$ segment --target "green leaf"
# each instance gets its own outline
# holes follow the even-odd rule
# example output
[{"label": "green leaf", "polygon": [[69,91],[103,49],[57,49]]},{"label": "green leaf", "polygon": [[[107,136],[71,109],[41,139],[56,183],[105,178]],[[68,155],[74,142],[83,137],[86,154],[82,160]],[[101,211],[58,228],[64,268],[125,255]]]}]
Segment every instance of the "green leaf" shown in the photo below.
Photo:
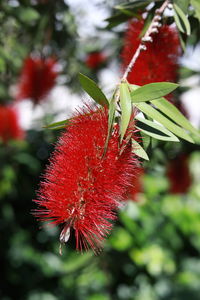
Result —
[{"label": "green leaf", "polygon": [[164,127],[156,123],[146,119],[138,117],[135,118],[140,122],[138,122],[136,123],[136,127],[146,134],[152,137],[160,140],[169,141],[179,142],[179,140],[177,137]]},{"label": "green leaf", "polygon": [[138,142],[136,142],[133,138],[132,141],[132,152],[134,153],[138,156],[146,160],[149,160],[149,158],[146,152]]},{"label": "green leaf", "polygon": [[122,141],[128,127],[130,120],[132,111],[132,107],[131,98],[128,85],[127,83],[123,83],[121,84],[120,85],[120,98],[121,114],[120,133],[121,137],[121,141]]},{"label": "green leaf", "polygon": [[[192,34],[191,33],[190,23],[189,22],[187,17],[180,7],[176,4],[174,2],[174,15],[175,21],[180,31],[184,32],[188,35]],[[182,20],[182,25],[181,23]]]},{"label": "green leaf", "polygon": [[115,114],[116,108],[115,100],[114,96],[111,100],[109,107],[109,111],[108,124],[108,130],[109,134],[111,133],[113,126]]},{"label": "green leaf", "polygon": [[200,1],[198,0],[191,0],[191,4],[193,7],[195,11],[195,15],[194,15],[200,22]]},{"label": "green leaf", "polygon": [[62,121],[52,123],[45,126],[44,127],[44,128],[49,129],[55,130],[59,129],[63,129],[64,128],[68,125],[69,125],[71,119],[67,119]]},{"label": "green leaf", "polygon": [[190,0],[174,0],[173,2],[178,6],[179,6],[184,13],[187,14],[188,6],[189,6]]},{"label": "green leaf", "polygon": [[185,53],[186,50],[186,42],[185,42],[183,37],[183,33],[182,33],[179,31],[178,33],[181,45],[182,48]]},{"label": "green leaf", "polygon": [[178,87],[178,84],[167,82],[159,82],[157,83],[153,83],[147,84],[143,86],[138,88],[134,91],[131,92],[131,98],[133,103],[136,103],[148,101],[156,99],[168,94],[174,90]]},{"label": "green leaf", "polygon": [[151,101],[152,104],[156,106],[159,110],[170,118],[179,125],[181,126],[192,133],[196,135],[200,135],[199,131],[195,128],[192,125],[182,113],[171,103],[164,98],[160,98],[162,99],[159,99]]},{"label": "green leaf", "polygon": [[193,139],[180,127],[171,121],[162,114],[152,107],[152,106],[145,103],[136,103],[138,104],[134,104],[137,108],[147,115],[161,124],[176,135],[177,136],[182,138],[189,142],[194,143]]},{"label": "green leaf", "polygon": [[[105,19],[105,21],[109,23],[108,24],[106,27],[106,29],[111,29],[117,26],[122,23],[126,22],[130,17],[129,15],[121,13],[119,13],[115,15],[109,18]],[[132,16],[137,16],[134,14],[132,14]]]},{"label": "green leaf", "polygon": [[88,94],[91,97],[99,104],[103,106],[109,106],[109,103],[106,97],[102,91],[93,80],[92,80],[86,76],[80,73],[79,74],[79,80],[83,88]]},{"label": "green leaf", "polygon": [[138,89],[139,87],[140,89],[140,86],[133,84],[129,84],[129,87],[131,91],[131,95],[132,93],[132,92]]},{"label": "green leaf", "polygon": [[179,17],[175,10],[174,11],[174,18],[176,25],[180,32],[185,33],[184,29],[181,24]]},{"label": "green leaf", "polygon": [[[147,6],[148,4],[152,2],[152,0],[133,0],[135,1],[131,1],[123,3],[119,5],[117,5],[113,8],[121,10],[122,9],[131,9],[142,8],[143,6]],[[162,0],[154,0],[154,2],[158,2]]]},{"label": "green leaf", "polygon": [[[119,11],[119,12],[112,16],[104,20],[107,21],[109,24],[105,27],[108,29],[110,29],[124,22],[125,22],[132,17],[136,17],[137,18],[139,17],[138,13],[138,9],[142,10],[152,1],[150,0],[135,0],[137,1],[133,1],[118,5],[117,4],[114,8]],[[157,1],[159,0],[155,0]]]}]

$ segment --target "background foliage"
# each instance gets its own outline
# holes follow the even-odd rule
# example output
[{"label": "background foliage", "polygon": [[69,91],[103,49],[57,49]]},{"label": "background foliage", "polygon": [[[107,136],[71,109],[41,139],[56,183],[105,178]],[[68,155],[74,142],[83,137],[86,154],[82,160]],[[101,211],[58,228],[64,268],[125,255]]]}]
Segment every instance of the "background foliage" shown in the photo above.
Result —
[{"label": "background foliage", "polygon": [[[38,231],[38,224],[30,213],[34,206],[33,201],[40,178],[59,132],[38,128],[27,130],[25,141],[11,141],[6,144],[0,143],[0,184],[1,218],[0,222],[1,250],[0,261],[2,278],[1,283],[0,298],[4,300],[16,299],[43,300],[65,299],[80,300],[84,299],[93,300],[125,299],[136,300],[169,300],[200,299],[200,195],[199,174],[200,156],[198,142],[195,146],[182,141],[179,145],[157,141],[152,142],[148,154],[151,158],[150,162],[145,162],[144,189],[138,196],[138,202],[129,201],[120,211],[118,221],[111,235],[106,242],[103,253],[98,257],[89,252],[82,255],[75,251],[74,241],[72,238],[64,249],[62,258],[58,253],[59,244],[58,242],[59,230],[45,225]],[[89,51],[96,50],[93,46],[94,36],[86,47],[81,43],[77,33],[78,25],[67,1],[41,1],[43,0],[0,1],[0,22],[1,26],[0,39],[0,103],[12,103],[12,87],[17,81],[24,58],[31,52],[57,56],[62,67],[61,82],[74,91],[81,92],[77,78],[78,71],[97,79],[99,69],[91,70],[86,66],[84,58]],[[187,153],[189,157],[189,165],[192,176],[192,184],[187,194],[171,195],[169,189],[169,180],[166,175],[166,167],[169,160],[175,157],[178,153]],[[122,29],[114,29],[115,24],[127,19],[130,13],[141,7],[141,1],[130,1],[129,6],[125,8],[119,3],[122,7],[115,11],[107,29],[114,30],[113,40],[106,45],[111,54],[104,65],[117,63],[121,43]],[[194,47],[198,42],[200,8],[197,0],[191,0],[192,5],[196,8],[195,15],[190,15],[192,34],[188,39],[182,32],[183,40]],[[181,79],[199,73],[183,66],[180,70]],[[189,1],[175,1],[186,12],[182,4]],[[145,5],[152,1],[143,1]],[[161,1],[156,1],[159,6]],[[179,92],[184,92],[184,87]]]}]

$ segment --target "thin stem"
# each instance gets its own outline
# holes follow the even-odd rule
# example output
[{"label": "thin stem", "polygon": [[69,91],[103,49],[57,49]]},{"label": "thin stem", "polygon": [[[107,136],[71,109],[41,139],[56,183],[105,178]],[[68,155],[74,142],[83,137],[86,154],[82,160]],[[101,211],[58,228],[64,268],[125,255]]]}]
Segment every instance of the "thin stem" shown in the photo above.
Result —
[{"label": "thin stem", "polygon": [[166,8],[170,3],[169,0],[166,0],[159,9],[156,10],[155,15],[149,27],[144,36],[141,40],[141,42],[138,47],[132,58],[123,75],[121,79],[121,81],[125,81],[126,80],[129,73],[132,69],[142,50],[143,51],[147,49],[147,48],[145,44],[147,42],[152,42],[153,40],[151,36],[154,33],[158,33],[158,29],[160,26],[160,25],[159,21],[161,20],[161,16]]},{"label": "thin stem", "polygon": [[[165,1],[159,9],[156,9],[155,14],[149,27],[144,36],[143,36],[139,45],[124,73],[120,81],[120,83],[125,82],[127,81],[127,78],[129,73],[132,69],[135,63],[141,52],[147,50],[147,46],[145,44],[149,42],[153,42],[153,39],[151,35],[155,33],[158,33],[159,29],[157,28],[161,27],[161,26],[160,19],[161,21],[161,16],[166,8],[169,7],[170,1],[171,0],[165,0]],[[115,104],[116,106],[119,102],[120,98],[120,89],[119,91],[120,84],[119,84],[115,90],[114,95],[113,95]],[[109,138],[110,136],[110,130],[112,130],[112,126],[109,130],[106,141],[103,156],[104,156],[107,150]]]}]

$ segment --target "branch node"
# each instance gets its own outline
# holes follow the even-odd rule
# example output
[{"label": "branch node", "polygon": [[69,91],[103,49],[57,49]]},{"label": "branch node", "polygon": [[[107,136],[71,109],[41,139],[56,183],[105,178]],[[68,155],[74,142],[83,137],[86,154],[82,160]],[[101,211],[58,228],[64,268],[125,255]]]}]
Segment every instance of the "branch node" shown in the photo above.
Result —
[{"label": "branch node", "polygon": [[170,2],[167,7],[168,7],[168,9],[172,10],[173,8],[173,6]]},{"label": "branch node", "polygon": [[151,36],[146,36],[148,37],[143,37],[142,40],[142,42],[153,42],[153,40]]},{"label": "branch node", "polygon": [[151,33],[158,33],[159,32],[157,28],[152,28]]},{"label": "branch node", "polygon": [[159,22],[155,22],[151,25],[154,27],[158,27],[160,23]]},{"label": "branch node", "polygon": [[159,16],[163,13],[159,10],[161,9],[156,9],[155,12],[157,16]]},{"label": "branch node", "polygon": [[155,15],[155,19],[154,17],[155,21],[160,21],[161,20],[161,16],[159,15]]},{"label": "branch node", "polygon": [[145,45],[140,45],[140,49],[144,51],[148,49],[147,48]]}]

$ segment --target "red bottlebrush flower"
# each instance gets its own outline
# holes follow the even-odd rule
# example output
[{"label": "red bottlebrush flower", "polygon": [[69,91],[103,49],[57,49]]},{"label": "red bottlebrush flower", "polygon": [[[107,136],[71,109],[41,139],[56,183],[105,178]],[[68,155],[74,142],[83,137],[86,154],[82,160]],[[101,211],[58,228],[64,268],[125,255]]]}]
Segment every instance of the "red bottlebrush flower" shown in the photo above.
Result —
[{"label": "red bottlebrush flower", "polygon": [[142,178],[144,174],[144,169],[140,166],[135,169],[135,173],[132,180],[132,185],[128,192],[128,199],[135,201],[139,200],[137,198],[137,197],[139,193],[143,192],[143,182]]},{"label": "red bottlebrush flower", "polygon": [[88,68],[92,69],[96,69],[100,67],[106,60],[106,56],[101,52],[100,52],[96,51],[98,52],[93,52],[87,55],[85,62],[85,64],[86,64]]},{"label": "red bottlebrush flower", "polygon": [[191,185],[192,181],[188,163],[188,157],[186,154],[182,154],[175,158],[176,159],[171,160],[167,168],[167,176],[169,180],[170,184],[170,191],[172,194],[187,193]]},{"label": "red bottlebrush flower", "polygon": [[126,190],[130,186],[137,160],[131,153],[131,145],[127,144],[122,154],[119,153],[119,129],[116,127],[110,139],[106,154],[102,157],[108,129],[108,114],[106,109],[99,109],[95,111],[88,109],[84,113],[76,116],[70,125],[60,138],[55,151],[51,159],[42,183],[38,193],[39,200],[34,201],[40,206],[35,212],[36,216],[43,220],[52,221],[55,225],[64,224],[64,228],[60,237],[61,243],[68,240],[70,228],[74,228],[76,240],[76,249],[82,251],[84,247],[87,250],[91,247],[96,254],[101,248],[102,242],[112,228],[112,222],[116,217],[115,211],[119,206],[119,201],[124,200]]},{"label": "red bottlebrush flower", "polygon": [[29,57],[25,59],[20,78],[19,83],[18,90],[17,99],[21,99],[30,98],[34,103],[38,103],[48,94],[55,84],[56,76],[57,78],[56,61],[54,58],[50,58],[46,59]]},{"label": "red bottlebrush flower", "polygon": [[16,110],[13,107],[9,106],[4,106],[0,105],[0,139],[5,143],[13,139],[22,139],[24,135],[23,131],[20,127],[18,122],[18,118]]},{"label": "red bottlebrush flower", "polygon": [[[181,48],[179,38],[176,29],[171,26],[163,25],[159,30],[158,34],[153,35],[153,42],[147,44],[147,50],[142,52],[136,62],[132,70],[128,75],[128,79],[129,83],[140,85],[144,85],[153,82],[160,82],[165,81],[176,82],[178,74],[177,75],[178,59],[181,54]],[[126,68],[140,43],[140,35],[144,25],[144,20],[135,20],[130,23],[127,31],[125,35],[124,43],[124,47],[122,51],[122,64],[124,69]]]}]

